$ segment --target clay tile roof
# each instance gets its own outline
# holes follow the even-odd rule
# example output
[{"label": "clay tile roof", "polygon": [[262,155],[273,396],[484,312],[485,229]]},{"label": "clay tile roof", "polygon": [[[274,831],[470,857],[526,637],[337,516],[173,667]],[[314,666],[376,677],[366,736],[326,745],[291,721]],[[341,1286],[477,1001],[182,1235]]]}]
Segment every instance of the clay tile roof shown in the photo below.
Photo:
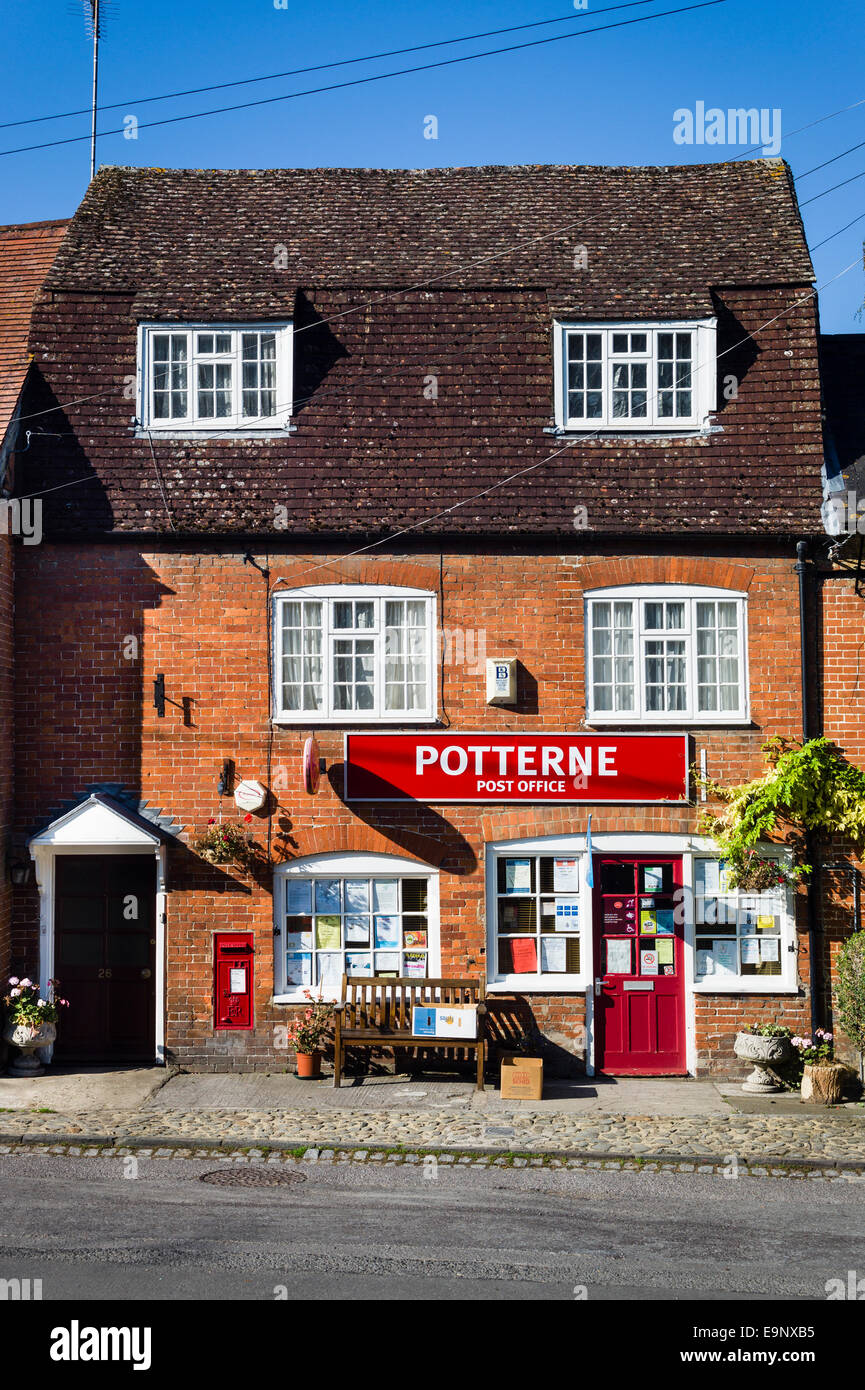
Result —
[{"label": "clay tile roof", "polygon": [[5,434],[19,397],[30,358],[27,345],[33,301],[46,276],[68,225],[68,220],[56,220],[0,227],[0,444]]},{"label": "clay tile roof", "polygon": [[[105,168],[91,184],[49,279],[54,289],[135,292],[137,315],[217,312],[228,317],[280,313],[289,284],[395,288],[418,284],[544,288],[558,307],[574,302],[582,313],[603,313],[625,301],[631,313],[652,310],[670,315],[707,311],[710,285],[810,282],[813,274],[788,168],[780,158],[726,163],[669,167],[503,166],[419,170],[301,169],[215,171]],[[585,245],[592,266],[575,296],[574,245]]]}]

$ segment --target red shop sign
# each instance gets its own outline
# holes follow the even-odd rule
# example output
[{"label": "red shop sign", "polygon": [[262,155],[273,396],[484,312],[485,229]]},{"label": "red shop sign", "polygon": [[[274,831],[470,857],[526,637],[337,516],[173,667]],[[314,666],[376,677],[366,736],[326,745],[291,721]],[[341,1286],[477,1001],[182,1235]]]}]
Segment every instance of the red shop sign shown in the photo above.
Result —
[{"label": "red shop sign", "polygon": [[345,736],[345,800],[387,802],[413,800],[427,804],[492,802],[625,803],[679,802],[688,798],[688,740],[685,734],[515,734],[487,732],[461,734],[352,733]]}]

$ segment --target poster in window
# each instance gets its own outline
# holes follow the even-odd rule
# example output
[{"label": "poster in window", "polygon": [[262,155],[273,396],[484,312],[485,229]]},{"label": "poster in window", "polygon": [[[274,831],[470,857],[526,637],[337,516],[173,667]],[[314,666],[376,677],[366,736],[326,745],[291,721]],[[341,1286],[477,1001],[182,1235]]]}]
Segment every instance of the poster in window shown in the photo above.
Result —
[{"label": "poster in window", "polygon": [[398,880],[374,880],[373,885],[373,905],[374,911],[387,914],[398,912]]},{"label": "poster in window", "polygon": [[425,950],[427,946],[427,934],[426,930],[406,930],[404,933],[404,946],[408,948],[421,949]]},{"label": "poster in window", "polygon": [[657,909],[655,915],[658,936],[670,936],[674,934],[674,909]]},{"label": "poster in window", "polygon": [[506,859],[505,864],[505,885],[507,893],[516,893],[529,892],[531,888],[531,859]]},{"label": "poster in window", "polygon": [[399,975],[400,961],[399,953],[383,952],[377,952],[375,956],[375,974],[379,976],[394,977]]},{"label": "poster in window", "polygon": [[511,941],[512,965],[513,973],[537,973],[537,950],[535,938],[517,938]]},{"label": "poster in window", "polygon": [[765,937],[759,938],[760,956],[761,962],[776,961],[780,960],[780,943],[779,939],[776,935],[775,937]]},{"label": "poster in window", "polygon": [[696,969],[698,978],[710,975],[714,973],[714,968],[712,952],[709,950],[698,950],[696,953]]},{"label": "poster in window", "polygon": [[317,961],[318,984],[329,987],[338,987],[341,981],[343,959],[341,953],[331,952],[318,952]]},{"label": "poster in window", "polygon": [[358,912],[365,913],[369,911],[369,880],[346,880],[344,885],[345,899],[345,912]]},{"label": "poster in window", "polygon": [[310,915],[312,908],[311,894],[313,885],[308,881],[299,880],[288,877],[286,881],[286,911],[288,915]]},{"label": "poster in window", "polygon": [[655,935],[657,923],[655,911],[641,910],[640,915],[640,933],[646,935]]},{"label": "poster in window", "polygon": [[286,979],[288,984],[295,985],[311,985],[311,954],[286,956]]},{"label": "poster in window", "polygon": [[369,916],[359,916],[353,915],[345,918],[345,939],[347,945],[369,945]]},{"label": "poster in window", "polygon": [[565,894],[579,892],[579,860],[575,858],[571,859],[563,859],[555,858],[554,863],[554,878],[553,887],[555,892]]},{"label": "poster in window", "polygon": [[[308,929],[298,930],[292,930],[290,926],[286,934],[286,949],[290,952],[311,951],[313,943],[311,925],[311,920],[307,919],[309,923]],[[299,918],[291,919],[293,923],[305,920]]]},{"label": "poster in window", "polygon": [[669,937],[664,937],[657,940],[656,947],[659,965],[673,965],[674,961],[674,940]]},{"label": "poster in window", "polygon": [[404,955],[404,972],[407,977],[424,977],[426,974],[426,952],[409,952],[407,951]]},{"label": "poster in window", "polygon": [[350,976],[372,976],[372,958],[369,954],[363,953],[354,953],[350,952],[346,954],[346,974]]},{"label": "poster in window", "polygon": [[340,931],[340,916],[328,915],[316,917],[316,947],[320,950],[334,950],[339,948],[341,944]]},{"label": "poster in window", "polygon": [[554,936],[546,936],[541,939],[541,973],[564,973],[567,968],[567,943],[565,939]]},{"label": "poster in window", "polygon": [[650,893],[661,892],[663,883],[663,867],[645,867],[643,880],[644,884],[644,891]]},{"label": "poster in window", "polygon": [[708,896],[716,896],[721,892],[720,881],[720,866],[717,861],[709,860],[698,860],[697,865],[697,884],[702,887],[703,895]]},{"label": "poster in window", "polygon": [[374,933],[374,943],[377,948],[397,948],[400,944],[400,921],[398,916],[377,916],[375,920]]},{"label": "poster in window", "polygon": [[318,879],[315,882],[315,908],[317,913],[340,913],[340,880]]},{"label": "poster in window", "polygon": [[653,976],[658,974],[658,953],[656,949],[640,949],[640,974],[643,975]]},{"label": "poster in window", "polygon": [[743,965],[755,965],[760,963],[760,939],[755,935],[751,935],[743,938],[741,942],[741,959]]},{"label": "poster in window", "polygon": [[714,965],[713,973],[717,975],[734,975],[738,973],[737,944],[736,940],[714,940],[712,950]]},{"label": "poster in window", "polygon": [[606,939],[606,973],[611,974],[632,974],[632,943],[628,940]]},{"label": "poster in window", "polygon": [[764,931],[774,931],[776,926],[776,918],[772,915],[760,913],[757,918],[757,930],[761,932]]},{"label": "poster in window", "polygon": [[633,930],[634,918],[634,908],[631,900],[619,899],[613,899],[604,901],[603,918],[605,928],[619,931],[628,930]]},{"label": "poster in window", "polygon": [[556,931],[573,931],[579,928],[579,903],[577,899],[556,897],[555,902],[555,925]]}]

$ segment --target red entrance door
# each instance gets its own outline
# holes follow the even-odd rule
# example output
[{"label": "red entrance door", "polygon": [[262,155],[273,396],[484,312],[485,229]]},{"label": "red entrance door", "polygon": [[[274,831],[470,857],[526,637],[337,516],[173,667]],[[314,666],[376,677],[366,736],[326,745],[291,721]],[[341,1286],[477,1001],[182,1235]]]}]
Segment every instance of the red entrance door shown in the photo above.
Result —
[{"label": "red entrance door", "polygon": [[675,888],[681,887],[681,858],[596,856],[594,863],[595,1007],[595,1064],[597,1070],[620,1075],[657,1075],[686,1074],[682,923],[677,923]]}]

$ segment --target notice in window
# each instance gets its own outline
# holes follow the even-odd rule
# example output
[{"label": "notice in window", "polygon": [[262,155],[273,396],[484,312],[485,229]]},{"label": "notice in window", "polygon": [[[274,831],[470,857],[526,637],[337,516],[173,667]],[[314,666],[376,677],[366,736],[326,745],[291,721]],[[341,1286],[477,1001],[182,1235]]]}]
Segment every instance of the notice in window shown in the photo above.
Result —
[{"label": "notice in window", "polygon": [[334,950],[339,948],[341,944],[340,935],[340,917],[335,915],[317,916],[316,923],[316,945],[319,950]]},{"label": "notice in window", "polygon": [[656,949],[640,950],[640,975],[653,976],[658,975],[658,953]]},{"label": "notice in window", "polygon": [[663,869],[660,867],[646,867],[644,870],[644,891],[648,893],[661,892],[663,881]]},{"label": "notice in window", "polygon": [[762,962],[773,961],[778,961],[780,958],[780,942],[777,936],[759,938],[760,958]]},{"label": "notice in window", "polygon": [[572,931],[578,929],[579,923],[579,904],[578,900],[566,898],[555,898],[555,925],[556,931]]},{"label": "notice in window", "polygon": [[505,866],[505,880],[507,893],[528,892],[531,888],[531,861],[527,859],[507,859]]},{"label": "notice in window", "polygon": [[708,976],[714,973],[712,952],[708,950],[698,950],[696,953],[696,968],[698,977]]},{"label": "notice in window", "polygon": [[611,974],[632,974],[632,943],[628,940],[607,939],[606,944],[606,973]]},{"label": "notice in window", "polygon": [[579,889],[579,860],[575,858],[562,859],[556,858],[554,862],[554,881],[553,885],[555,893],[577,893]]},{"label": "notice in window", "polygon": [[712,951],[714,966],[713,973],[717,975],[734,975],[738,973],[737,944],[736,940],[715,940]]},{"label": "notice in window", "polygon": [[755,965],[760,963],[760,951],[761,941],[755,935],[751,935],[742,939],[741,944],[741,956],[742,964]]},{"label": "notice in window", "polygon": [[640,915],[640,930],[641,934],[650,935],[655,935],[657,924],[656,916],[654,911],[641,910]]},{"label": "notice in window", "polygon": [[567,970],[567,943],[565,939],[552,936],[546,936],[541,939],[541,972],[562,973]]},{"label": "notice in window", "polygon": [[757,927],[758,931],[773,931],[775,928],[775,916],[767,914],[759,914],[757,918]]},{"label": "notice in window", "polygon": [[666,935],[670,936],[674,934],[674,909],[659,909],[655,912],[657,931],[658,936]]},{"label": "notice in window", "polygon": [[513,973],[537,973],[537,953],[536,942],[534,938],[518,938],[511,941],[512,963]]},{"label": "notice in window", "polygon": [[424,977],[426,974],[426,954],[422,952],[406,952],[404,956],[404,965],[405,975],[411,977]]},{"label": "notice in window", "polygon": [[287,957],[286,975],[287,983],[293,985],[309,985],[311,981],[311,955],[299,955]]},{"label": "notice in window", "polygon": [[674,942],[672,938],[666,938],[658,939],[656,947],[658,961],[659,965],[672,965],[674,962]]}]

